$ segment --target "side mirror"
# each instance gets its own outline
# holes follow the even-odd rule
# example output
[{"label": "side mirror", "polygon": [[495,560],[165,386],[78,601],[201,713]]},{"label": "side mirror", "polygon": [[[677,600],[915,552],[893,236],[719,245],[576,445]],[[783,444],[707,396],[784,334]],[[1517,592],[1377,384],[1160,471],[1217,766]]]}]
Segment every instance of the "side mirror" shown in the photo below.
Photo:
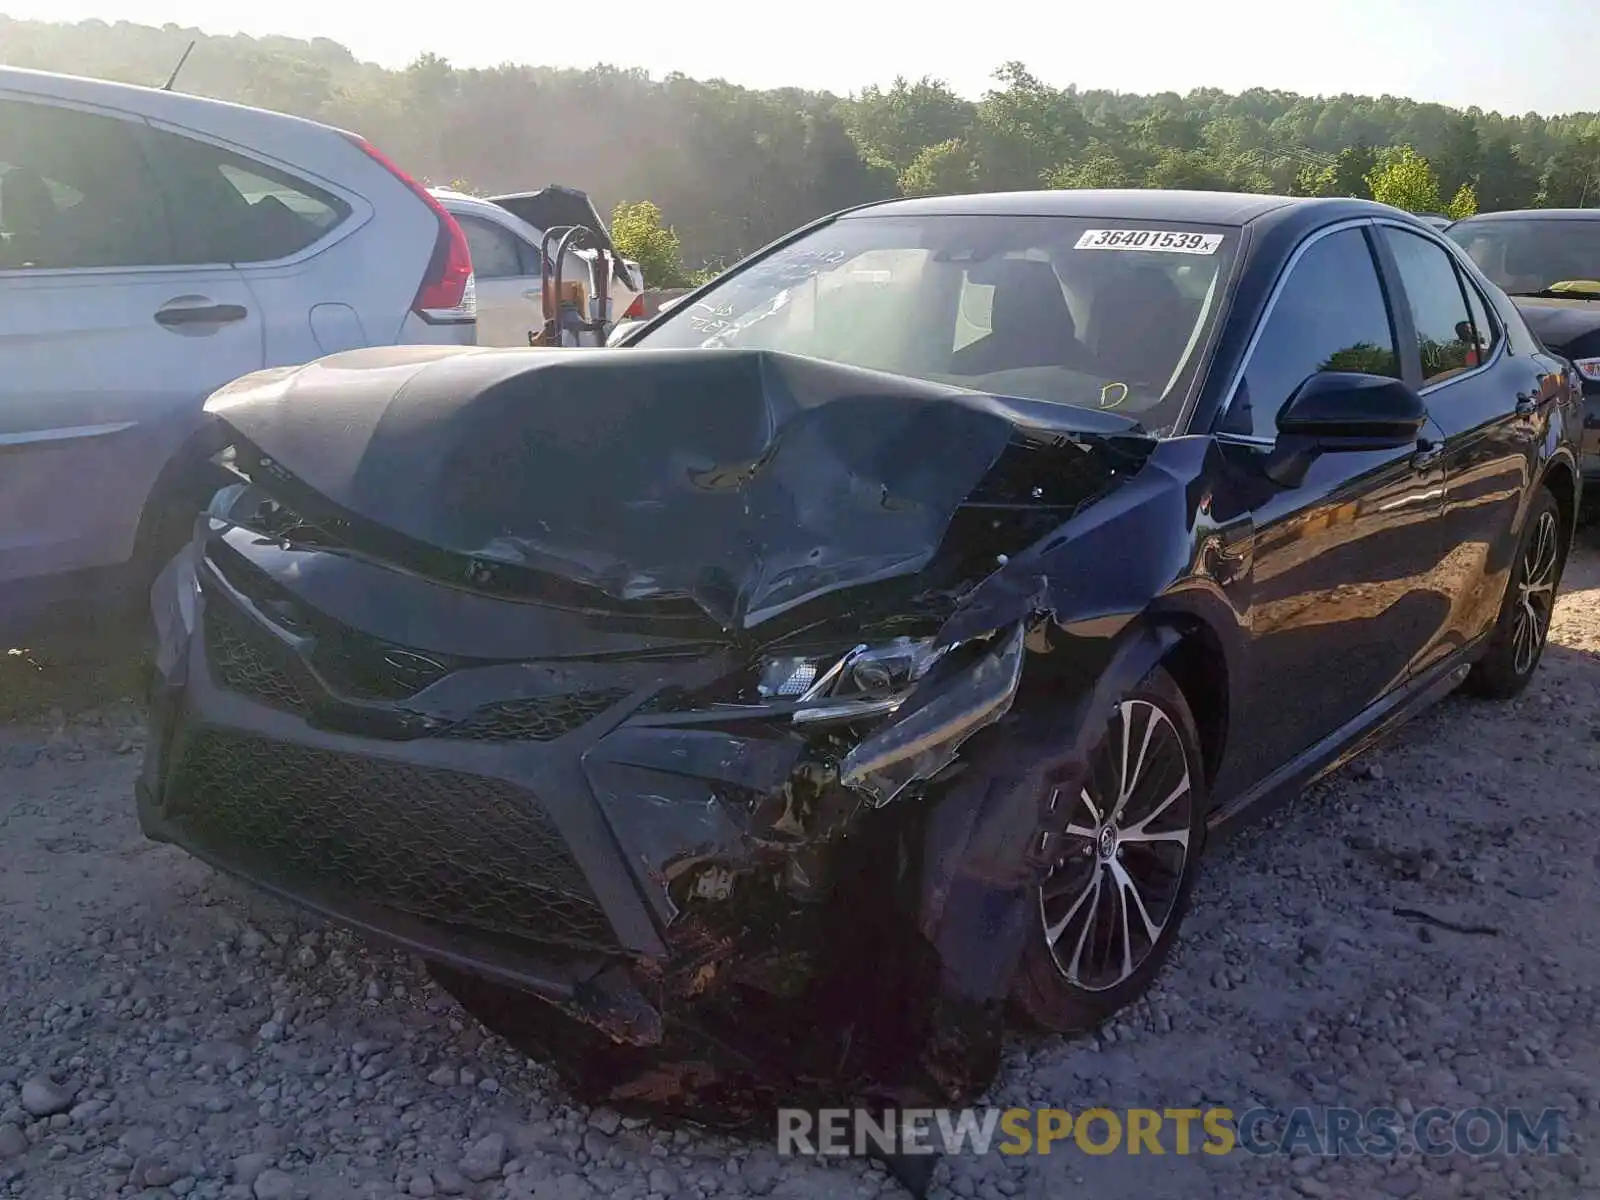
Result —
[{"label": "side mirror", "polygon": [[1314,459],[1324,453],[1392,450],[1415,445],[1429,416],[1419,394],[1403,381],[1386,376],[1341,372],[1320,372],[1307,378],[1278,413],[1278,441],[1265,466],[1268,477],[1284,487],[1299,486]]}]

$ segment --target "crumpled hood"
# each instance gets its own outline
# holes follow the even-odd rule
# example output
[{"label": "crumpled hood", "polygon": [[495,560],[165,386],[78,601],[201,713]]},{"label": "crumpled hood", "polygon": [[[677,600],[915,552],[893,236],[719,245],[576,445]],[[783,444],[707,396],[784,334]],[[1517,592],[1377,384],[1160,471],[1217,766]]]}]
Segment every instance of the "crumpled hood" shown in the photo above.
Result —
[{"label": "crumpled hood", "polygon": [[1591,335],[1600,334],[1600,300],[1562,299],[1539,297],[1514,297],[1513,301],[1534,334],[1551,350],[1564,355],[1576,343],[1588,341]]},{"label": "crumpled hood", "polygon": [[482,561],[514,564],[592,587],[620,600],[690,598],[726,628],[746,628],[830,591],[915,573],[931,561],[953,517],[1018,435],[1047,442],[1138,430],[1126,417],[1033,401],[1018,401],[790,355],[737,350],[516,350],[408,347],[357,351],[246,377],[214,394],[207,407],[280,468],[345,513],[426,545]]}]

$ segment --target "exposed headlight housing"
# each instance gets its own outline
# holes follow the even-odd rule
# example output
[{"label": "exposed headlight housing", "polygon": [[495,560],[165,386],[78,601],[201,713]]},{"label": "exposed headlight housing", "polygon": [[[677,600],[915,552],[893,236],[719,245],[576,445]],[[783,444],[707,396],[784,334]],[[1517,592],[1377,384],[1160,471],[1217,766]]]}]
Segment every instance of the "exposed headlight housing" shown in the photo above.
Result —
[{"label": "exposed headlight housing", "polygon": [[1600,358],[1586,358],[1574,360],[1574,364],[1578,371],[1586,380],[1600,382]]},{"label": "exposed headlight housing", "polygon": [[798,723],[842,720],[888,713],[897,709],[914,684],[923,677],[945,651],[933,649],[933,638],[913,639],[904,637],[876,646],[862,644],[835,658],[791,656],[769,658],[761,664],[757,692],[766,701],[798,701],[792,720]]}]

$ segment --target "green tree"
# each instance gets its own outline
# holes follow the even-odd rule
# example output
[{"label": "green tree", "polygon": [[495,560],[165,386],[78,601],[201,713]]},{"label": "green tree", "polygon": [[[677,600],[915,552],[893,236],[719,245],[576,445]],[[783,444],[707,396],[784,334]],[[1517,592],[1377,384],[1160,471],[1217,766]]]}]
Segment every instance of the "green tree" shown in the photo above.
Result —
[{"label": "green tree", "polygon": [[[647,196],[672,219],[681,259],[689,263],[730,262],[809,220],[844,207],[894,196],[903,180],[913,190],[968,191],[1039,187],[1196,186],[1334,196],[1370,196],[1369,176],[1382,177],[1388,198],[1423,209],[1444,206],[1409,184],[1402,147],[1428,160],[1443,199],[1470,183],[1484,212],[1532,205],[1600,205],[1600,113],[1499,114],[1384,95],[1316,97],[1257,87],[1235,96],[1214,88],[1147,94],[1055,86],[1016,62],[1003,64],[981,102],[968,102],[936,78],[904,79],[845,98],[798,88],[764,90],[605,65],[579,70],[516,64],[469,70],[430,54],[397,71],[360,61],[345,47],[325,39],[210,35],[178,26],[24,21],[0,16],[0,62],[150,85],[162,84],[191,41],[197,43],[175,84],[180,91],[274,108],[361,133],[417,178],[470,181],[488,195],[557,182],[585,189],[603,213],[629,197]],[[947,146],[965,142],[970,161]]]},{"label": "green tree", "polygon": [[1538,174],[1518,153],[1509,135],[1503,133],[1487,138],[1483,144],[1475,190],[1482,211],[1500,211],[1528,207],[1538,189]]},{"label": "green tree", "polygon": [[889,168],[898,176],[907,170],[925,149],[962,137],[972,122],[974,106],[954,93],[944,81],[925,76],[913,83],[899,76],[887,90],[870,85],[844,107],[845,126],[867,162]]},{"label": "green tree", "polygon": [[906,197],[959,194],[976,190],[977,169],[970,146],[964,139],[949,139],[923,149],[899,177],[899,192]]},{"label": "green tree", "polygon": [[1134,182],[1129,168],[1107,144],[1096,139],[1090,142],[1081,158],[1072,163],[1064,164],[1047,173],[1043,181],[1046,187],[1054,189],[1112,189],[1133,186]]},{"label": "green tree", "polygon": [[1438,180],[1430,164],[1409,145],[1401,145],[1385,153],[1367,179],[1374,200],[1413,212],[1440,212],[1443,207]]},{"label": "green tree", "polygon": [[1011,190],[1038,187],[1058,164],[1070,161],[1087,141],[1091,130],[1074,92],[1051,87],[1032,75],[1021,62],[1009,62],[996,71],[994,77],[1003,86],[989,91],[978,106],[974,134],[982,182],[988,188]]},{"label": "green tree", "polygon": [[1536,202],[1539,207],[1586,207],[1600,205],[1600,134],[1586,133],[1561,146],[1549,159],[1541,177]]},{"label": "green tree", "polygon": [[1364,141],[1340,149],[1334,164],[1333,195],[1369,199],[1373,197],[1368,177],[1377,165],[1377,156],[1373,147]]},{"label": "green tree", "polygon": [[1472,184],[1464,182],[1459,186],[1445,210],[1446,214],[1453,219],[1457,220],[1477,214],[1478,209],[1477,196]]},{"label": "green tree", "polygon": [[1218,169],[1214,161],[1198,151],[1170,149],[1162,152],[1146,175],[1145,186],[1151,188],[1191,190],[1232,190],[1230,182]]},{"label": "green tree", "polygon": [[690,280],[684,267],[679,239],[672,229],[663,225],[660,209],[649,201],[619,202],[613,212],[610,231],[613,243],[620,254],[639,263],[646,281],[651,287],[664,288],[687,286]]}]

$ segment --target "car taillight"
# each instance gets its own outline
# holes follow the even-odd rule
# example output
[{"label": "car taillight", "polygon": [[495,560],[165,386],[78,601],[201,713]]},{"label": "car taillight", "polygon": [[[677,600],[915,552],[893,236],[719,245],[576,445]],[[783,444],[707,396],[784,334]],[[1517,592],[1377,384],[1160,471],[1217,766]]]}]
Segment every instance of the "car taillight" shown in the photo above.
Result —
[{"label": "car taillight", "polygon": [[366,140],[355,135],[347,135],[354,144],[419,198],[435,214],[439,228],[432,254],[411,309],[430,324],[460,324],[476,322],[475,280],[468,243],[458,222],[422,185]]},{"label": "car taillight", "polygon": [[622,315],[621,319],[626,320],[642,319],[645,315],[644,296],[641,294],[636,296],[628,308]]},{"label": "car taillight", "polygon": [[1586,358],[1574,360],[1574,364],[1580,374],[1587,380],[1600,382],[1600,358]]}]

